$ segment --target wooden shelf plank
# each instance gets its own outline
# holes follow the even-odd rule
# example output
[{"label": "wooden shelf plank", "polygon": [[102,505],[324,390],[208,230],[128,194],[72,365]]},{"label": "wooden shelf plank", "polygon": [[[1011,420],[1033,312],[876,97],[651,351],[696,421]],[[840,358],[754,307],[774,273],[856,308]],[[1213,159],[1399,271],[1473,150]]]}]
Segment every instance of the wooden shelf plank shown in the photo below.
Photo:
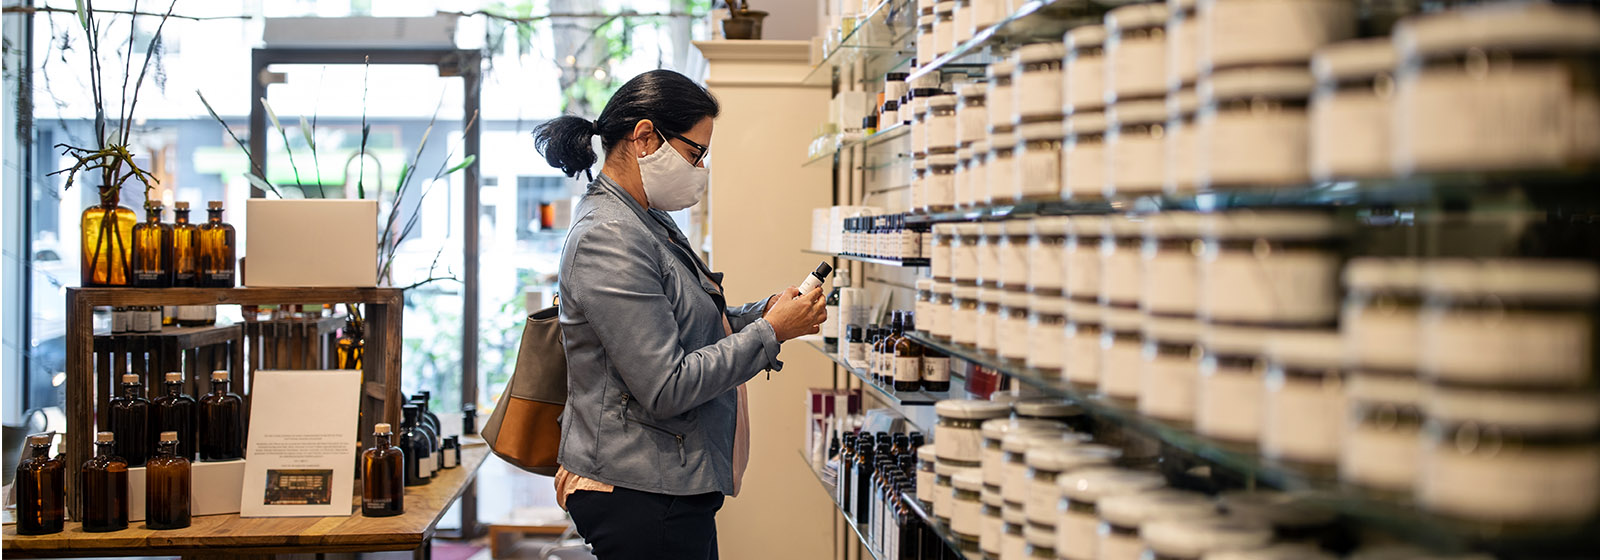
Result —
[{"label": "wooden shelf plank", "polygon": [[398,288],[255,288],[68,288],[69,299],[75,294],[88,306],[144,305],[272,305],[288,303],[318,303],[323,304],[346,303],[400,303],[403,291]]}]

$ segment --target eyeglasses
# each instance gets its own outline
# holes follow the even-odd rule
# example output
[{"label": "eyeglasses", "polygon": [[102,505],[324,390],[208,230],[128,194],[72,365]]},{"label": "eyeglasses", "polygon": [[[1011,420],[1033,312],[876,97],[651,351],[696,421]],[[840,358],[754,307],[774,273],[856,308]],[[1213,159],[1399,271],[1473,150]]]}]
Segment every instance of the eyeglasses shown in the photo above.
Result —
[{"label": "eyeglasses", "polygon": [[691,165],[695,166],[699,166],[701,162],[706,156],[709,150],[709,146],[699,144],[681,135],[656,129],[666,137],[679,140],[687,144],[695,150],[692,158]]}]

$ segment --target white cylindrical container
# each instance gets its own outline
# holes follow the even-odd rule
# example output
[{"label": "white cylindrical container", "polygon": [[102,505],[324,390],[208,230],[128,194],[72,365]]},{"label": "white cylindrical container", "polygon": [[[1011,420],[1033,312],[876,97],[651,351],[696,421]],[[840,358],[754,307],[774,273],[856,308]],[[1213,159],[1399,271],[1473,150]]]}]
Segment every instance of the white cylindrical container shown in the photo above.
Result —
[{"label": "white cylindrical container", "polygon": [[973,170],[975,166],[973,159],[974,152],[970,146],[958,148],[956,155],[956,168],[953,192],[954,208],[970,208],[976,204],[973,192],[973,188],[978,188],[983,178],[974,176]]},{"label": "white cylindrical container", "polygon": [[1029,499],[1029,468],[1027,462],[1027,455],[1034,450],[1069,448],[1081,445],[1088,439],[1087,435],[1063,431],[1031,430],[1006,433],[1001,442],[1004,459],[1001,484],[1003,496],[1008,508],[1014,503],[1018,509],[1022,509]]},{"label": "white cylindrical container", "polygon": [[928,169],[928,159],[925,155],[920,157],[914,157],[911,163],[911,178],[909,187],[910,201],[910,207],[922,213],[928,213],[927,206],[927,198],[928,182],[931,178]]},{"label": "white cylindrical container", "polygon": [[987,95],[985,96],[986,110],[990,132],[1010,132],[1015,124],[1014,118],[1015,114],[1014,108],[1015,102],[1013,86],[1013,74],[1016,64],[1007,58],[991,63],[987,68]]},{"label": "white cylindrical container", "polygon": [[1071,217],[1068,226],[1068,234],[1064,250],[1064,283],[1066,296],[1074,300],[1088,302],[1098,301],[1100,290],[1099,282],[1101,278],[1100,267],[1101,246],[1105,237],[1105,217],[1094,215],[1080,215]]},{"label": "white cylindrical container", "polygon": [[998,418],[985,421],[981,428],[984,445],[981,462],[984,484],[1000,487],[1004,483],[1005,453],[1002,447],[1005,436],[1010,433],[1037,432],[1045,432],[1063,435],[1067,433],[1066,427],[1061,423],[1048,420]]},{"label": "white cylindrical container", "polygon": [[1329,324],[1337,318],[1339,310],[1338,282],[1342,228],[1334,216],[1326,212],[1282,210],[1237,210],[1208,216],[1202,223],[1204,251],[1200,261],[1200,311],[1204,318],[1216,322],[1283,325],[1312,325]]},{"label": "white cylindrical container", "polygon": [[1197,0],[1166,0],[1169,16],[1166,29],[1166,44],[1165,83],[1168,90],[1175,90],[1185,87],[1192,88],[1199,76],[1198,65],[1200,54],[1201,21],[1197,9]]},{"label": "white cylindrical container", "polygon": [[1010,12],[1006,9],[1007,0],[971,0],[973,13],[972,20],[973,33],[985,30],[1004,19]]},{"label": "white cylindrical container", "polygon": [[919,447],[916,454],[918,463],[918,469],[915,475],[917,488],[921,490],[916,494],[917,500],[929,508],[933,502],[933,496],[937,487],[936,476],[936,466],[938,462],[936,455],[936,442],[931,442]]},{"label": "white cylindrical container", "polygon": [[1347,409],[1341,441],[1339,476],[1342,481],[1362,487],[1408,498],[1415,484],[1423,418],[1420,406],[1422,386],[1414,376],[1356,372],[1345,385]]},{"label": "white cylindrical container", "polygon": [[1101,371],[1101,340],[1103,332],[1102,325],[1103,319],[1101,309],[1097,304],[1073,300],[1069,300],[1067,307],[1067,324],[1065,343],[1065,377],[1075,386],[1082,389],[1092,389],[1098,387]]},{"label": "white cylindrical container", "polygon": [[928,98],[928,116],[926,120],[927,148],[929,154],[953,154],[957,147],[957,136],[956,95],[942,94]]},{"label": "white cylindrical container", "polygon": [[1001,552],[1001,544],[1004,533],[1005,522],[1003,516],[1004,504],[999,487],[985,483],[980,498],[983,504],[981,524],[980,549],[986,556],[997,557]]},{"label": "white cylindrical container", "polygon": [[933,293],[933,286],[936,281],[931,278],[920,278],[915,281],[916,298],[913,308],[918,327],[922,330],[926,331],[931,328],[933,309],[937,304],[937,299]]},{"label": "white cylindrical container", "polygon": [[1066,112],[1071,115],[1086,111],[1099,111],[1105,106],[1107,91],[1105,80],[1105,52],[1106,30],[1103,25],[1091,24],[1075,28],[1065,34],[1065,48],[1067,52],[1064,67]]},{"label": "white cylindrical container", "polygon": [[1421,317],[1421,361],[1424,374],[1440,382],[1479,385],[1564,388],[1591,386],[1594,382],[1595,305],[1600,298],[1600,267],[1588,261],[1545,259],[1494,259],[1477,261],[1454,259],[1435,261],[1425,272],[1425,288],[1429,302]]},{"label": "white cylindrical container", "polygon": [[940,223],[933,225],[931,231],[933,239],[933,251],[930,257],[930,273],[933,278],[948,281],[953,281],[952,273],[953,263],[954,224]]},{"label": "white cylindrical container", "polygon": [[1057,558],[1058,556],[1054,549],[1055,527],[1031,522],[1024,529],[1024,536],[1027,545],[1025,549],[1026,558],[1035,559]]},{"label": "white cylindrical container", "polygon": [[1269,351],[1270,358],[1262,406],[1262,430],[1260,446],[1264,456],[1282,461],[1322,466],[1335,464],[1340,454],[1340,436],[1346,411],[1342,369],[1345,357],[1339,334],[1335,331],[1311,330],[1280,330],[1273,334]]},{"label": "white cylindrical container", "polygon": [[917,17],[917,23],[916,58],[919,64],[925,65],[937,58],[935,27],[937,17],[933,14],[929,13]]},{"label": "white cylindrical container", "polygon": [[1017,164],[1016,159],[1017,138],[1021,137],[1014,130],[1003,132],[995,132],[990,141],[991,150],[985,166],[987,178],[986,203],[992,205],[1004,204],[1014,201],[1017,195],[1015,176]]},{"label": "white cylindrical container", "polygon": [[983,440],[981,425],[986,420],[1008,416],[1011,408],[1008,404],[982,400],[964,400],[952,399],[938,402],[934,407],[940,423],[935,427],[934,440],[939,443],[937,456],[941,459],[970,463],[974,467],[978,466],[982,458]]},{"label": "white cylindrical container", "polygon": [[983,507],[981,493],[983,489],[982,475],[979,469],[972,469],[956,474],[953,478],[953,500],[950,530],[959,537],[971,540],[977,540],[981,537],[983,521],[982,513]]},{"label": "white cylindrical container", "polygon": [[1096,560],[1140,560],[1144,549],[1139,530],[1142,524],[1154,521],[1170,519],[1192,519],[1216,515],[1216,505],[1208,496],[1196,492],[1168,489],[1163,489],[1130,494],[1121,494],[1102,497],[1097,503],[1096,509],[1100,519],[1096,552]]},{"label": "white cylindrical container", "polygon": [[1201,219],[1198,213],[1174,211],[1153,214],[1145,217],[1143,234],[1141,284],[1139,306],[1146,314],[1158,316],[1195,317],[1198,313],[1199,275],[1199,254],[1201,247]]},{"label": "white cylindrical container", "polygon": [[958,285],[953,288],[950,322],[951,341],[957,344],[976,347],[978,334],[977,330],[979,301],[978,296],[979,289],[975,286],[968,286]]},{"label": "white cylindrical container", "polygon": [[1054,296],[1063,294],[1063,262],[1067,237],[1068,218],[1044,216],[1030,220],[1030,237],[1026,257],[1029,263],[1027,284],[1030,292],[1037,294]]},{"label": "white cylindrical container", "polygon": [[[955,33],[955,23],[954,19],[955,1],[944,1],[936,3],[934,11],[936,19],[933,26],[933,32],[934,52],[935,56],[943,56],[953,50]],[[927,61],[932,63],[932,58]]]},{"label": "white cylindrical container", "polygon": [[928,153],[929,125],[927,110],[930,98],[918,96],[911,100],[911,122],[909,134],[913,157],[921,156],[925,157]]},{"label": "white cylindrical container", "polygon": [[1260,64],[1295,63],[1304,64],[1319,46],[1355,36],[1357,19],[1356,4],[1345,0],[1201,0],[1198,9],[1203,22],[1200,70]]},{"label": "white cylindrical container", "polygon": [[1005,239],[1005,233],[1004,226],[999,222],[987,222],[977,224],[979,233],[978,248],[978,284],[984,287],[998,289],[1002,287],[1000,279],[1003,272],[1001,264],[1001,246]]},{"label": "white cylindrical container", "polygon": [[1349,363],[1364,370],[1414,375],[1419,367],[1421,338],[1422,278],[1427,261],[1415,259],[1365,257],[1350,260],[1344,267],[1343,280],[1346,296],[1339,321]]},{"label": "white cylindrical container", "polygon": [[1005,503],[1002,509],[1003,531],[1000,538],[1001,542],[999,560],[1006,560],[1014,558],[1028,560],[1027,545],[1024,532],[1028,524],[1021,504]]},{"label": "white cylindrical container", "polygon": [[977,329],[977,338],[975,346],[981,351],[991,355],[998,354],[998,343],[1000,322],[1003,298],[1006,292],[997,288],[979,287],[978,292]]},{"label": "white cylindrical container", "polygon": [[1198,83],[1202,106],[1197,118],[1200,135],[1201,184],[1214,188],[1254,188],[1301,184],[1308,180],[1310,123],[1306,106],[1316,83],[1304,63],[1298,65],[1243,67],[1215,71]]},{"label": "white cylindrical container", "polygon": [[981,237],[978,223],[960,223],[953,226],[954,235],[952,239],[952,278],[959,285],[977,285],[979,277],[979,246]]},{"label": "white cylindrical container", "polygon": [[1209,517],[1155,520],[1140,525],[1140,534],[1146,545],[1148,557],[1175,560],[1197,560],[1208,554],[1227,551],[1255,549],[1266,546],[1273,539],[1273,529],[1262,521],[1217,515]]},{"label": "white cylindrical container", "polygon": [[1106,142],[1110,155],[1110,162],[1106,172],[1108,189],[1105,195],[1109,198],[1119,193],[1134,195],[1158,194],[1163,191],[1166,178],[1165,164],[1167,104],[1164,96],[1141,98],[1121,98],[1108,112],[1108,128]]},{"label": "white cylindrical container", "polygon": [[1027,336],[1025,358],[1027,367],[1041,372],[1047,375],[1060,376],[1065,366],[1065,348],[1066,310],[1069,300],[1059,295],[1051,295],[1034,292],[1029,295],[1030,313]]},{"label": "white cylindrical container", "polygon": [[990,154],[990,143],[987,137],[973,142],[971,150],[971,157],[966,167],[966,172],[968,176],[968,195],[964,201],[958,201],[958,208],[965,210],[973,209],[986,204],[990,195],[990,187],[987,183],[988,177],[987,164]]},{"label": "white cylindrical container", "polygon": [[1339,42],[1325,46],[1314,55],[1311,67],[1318,84],[1310,106],[1311,130],[1310,151],[1311,176],[1316,179],[1384,177],[1392,173],[1390,137],[1396,58],[1392,40],[1386,37]]},{"label": "white cylindrical container", "polygon": [[1041,420],[1061,423],[1070,427],[1077,426],[1083,426],[1087,418],[1083,408],[1071,402],[1051,397],[1022,398],[1013,404],[1014,412],[1019,419]]},{"label": "white cylindrical container", "polygon": [[1057,524],[1058,506],[1062,496],[1062,489],[1057,482],[1060,476],[1073,473],[1087,468],[1106,467],[1121,457],[1121,451],[1114,447],[1092,444],[1083,444],[1070,447],[1044,448],[1029,449],[1026,456],[1028,482],[1025,509],[1029,522],[1053,527]]},{"label": "white cylindrical container", "polygon": [[927,157],[927,170],[923,200],[925,208],[930,212],[939,212],[951,210],[954,206],[956,165],[957,156],[953,154],[932,154]]},{"label": "white cylindrical container", "polygon": [[1258,489],[1254,490],[1238,490],[1223,492],[1218,497],[1219,506],[1226,515],[1237,518],[1261,521],[1274,528],[1277,541],[1316,544],[1330,538],[1338,538],[1337,512],[1316,502],[1316,497],[1308,492],[1282,492]]},{"label": "white cylindrical container", "polygon": [[1134,217],[1123,214],[1113,214],[1106,217],[1104,236],[1110,241],[1101,243],[1101,273],[1099,301],[1103,304],[1132,309],[1137,308],[1140,299],[1143,235],[1143,217]]},{"label": "white cylindrical container", "polygon": [[1099,521],[1098,504],[1105,498],[1121,495],[1132,495],[1165,487],[1165,479],[1157,472],[1110,468],[1092,468],[1074,471],[1057,477],[1058,488],[1063,497],[1056,520],[1056,541],[1054,545],[1059,558],[1069,560],[1095,560],[1097,556]]},{"label": "white cylindrical container", "polygon": [[1141,384],[1140,375],[1143,361],[1142,316],[1135,308],[1102,306],[1102,326],[1100,368],[1098,388],[1101,393],[1109,397],[1131,403],[1138,399]]},{"label": "white cylindrical container", "polygon": [[1109,164],[1107,156],[1105,140],[1107,128],[1106,114],[1097,110],[1080,110],[1067,117],[1066,139],[1063,143],[1062,197],[1077,200],[1091,200],[1103,198],[1107,189],[1106,168]]},{"label": "white cylindrical container", "polygon": [[1208,325],[1201,334],[1202,358],[1196,404],[1196,431],[1202,435],[1234,443],[1252,445],[1257,442],[1260,433],[1264,362],[1270,329],[1214,325]]},{"label": "white cylindrical container", "polygon": [[1017,49],[1014,55],[1016,62],[1014,82],[1016,99],[1015,110],[1015,120],[1020,123],[1043,121],[1059,122],[1063,112],[1063,83],[1062,66],[1066,51],[1066,44],[1048,42],[1027,44]]},{"label": "white cylindrical container", "polygon": [[1471,7],[1408,20],[1395,28],[1393,40],[1401,58],[1394,111],[1394,164],[1396,173],[1514,170],[1592,170],[1600,159],[1600,140],[1593,132],[1600,128],[1600,88],[1595,87],[1600,71],[1600,17],[1591,6],[1557,6],[1543,1]]},{"label": "white cylindrical container", "polygon": [[1062,190],[1062,161],[1064,133],[1062,122],[1058,119],[1048,121],[1024,123],[1017,128],[1019,142],[1015,158],[1017,168],[1013,176],[1014,186],[1010,189],[1016,201],[1059,198]]},{"label": "white cylindrical container", "polygon": [[1166,26],[1168,19],[1168,7],[1162,3],[1146,3],[1122,6],[1111,10],[1105,16],[1106,39],[1105,48],[1111,92],[1118,103],[1127,98],[1161,98],[1166,92]]},{"label": "white cylindrical container", "polygon": [[989,121],[987,113],[987,85],[980,83],[966,83],[959,88],[959,104],[957,114],[957,135],[959,143],[964,146],[968,146],[972,143],[987,136],[989,128]]},{"label": "white cylindrical container", "polygon": [[1199,343],[1201,324],[1192,318],[1157,316],[1146,316],[1143,325],[1143,366],[1140,373],[1138,407],[1141,414],[1183,426],[1191,425],[1194,420],[1197,386],[1200,374],[1200,358]]},{"label": "white cylindrical container", "polygon": [[1017,363],[1025,363],[1032,350],[1029,346],[1030,336],[1030,296],[1026,291],[1014,290],[1005,290],[1001,297],[1001,307],[997,322],[996,337],[996,354],[1006,360]]},{"label": "white cylindrical container", "polygon": [[972,7],[973,0],[957,0],[953,16],[953,45],[958,46],[970,41],[974,35],[973,23],[974,15]]},{"label": "white cylindrical container", "polygon": [[1170,93],[1167,98],[1168,117],[1166,123],[1164,150],[1164,188],[1168,195],[1180,195],[1194,192],[1199,187],[1199,142],[1200,134],[1197,119],[1200,104],[1198,94],[1192,86]]}]

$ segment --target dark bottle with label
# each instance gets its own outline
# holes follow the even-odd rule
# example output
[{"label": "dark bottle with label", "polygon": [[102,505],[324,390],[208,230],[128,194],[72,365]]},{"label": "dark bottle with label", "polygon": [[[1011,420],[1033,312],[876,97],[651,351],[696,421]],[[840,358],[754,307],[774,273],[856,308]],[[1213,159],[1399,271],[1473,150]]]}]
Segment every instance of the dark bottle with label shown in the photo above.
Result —
[{"label": "dark bottle with label", "polygon": [[189,202],[175,202],[174,210],[175,222],[172,227],[170,254],[171,254],[172,283],[173,287],[193,287],[197,285],[199,274],[199,251],[200,239],[198,227],[190,222],[190,213]]},{"label": "dark bottle with label", "polygon": [[856,447],[856,434],[852,432],[846,432],[841,437],[841,449],[835,475],[836,479],[836,491],[835,502],[848,511],[851,481],[851,475]]},{"label": "dark bottle with label", "polygon": [[223,205],[221,201],[209,201],[208,206],[208,221],[199,227],[200,249],[198,253],[199,275],[199,285],[205,287],[231,288],[235,286],[236,260],[236,233],[234,227],[222,221],[223,215]]},{"label": "dark bottle with label", "polygon": [[122,395],[111,399],[108,417],[110,430],[119,438],[118,454],[132,467],[143,466],[152,454],[155,435],[151,430],[152,422],[151,402],[146,398],[144,387],[138,375],[130,373],[122,375]]},{"label": "dark bottle with label", "polygon": [[211,373],[211,391],[198,401],[198,426],[200,437],[197,447],[200,461],[225,461],[243,458],[245,453],[246,429],[243,413],[243,402],[240,396],[230,391],[229,373],[223,369]]},{"label": "dark bottle with label", "polygon": [[921,384],[924,391],[931,392],[945,392],[950,390],[950,359],[948,355],[932,347],[922,347],[922,354],[921,359],[922,367]]},{"label": "dark bottle with label", "polygon": [[478,433],[477,428],[476,406],[472,404],[465,404],[462,411],[463,417],[463,429],[462,433],[466,435],[475,435]]},{"label": "dark bottle with label", "polygon": [[427,397],[420,394],[412,397],[410,404],[418,408],[417,426],[418,430],[426,434],[425,440],[429,446],[429,461],[425,464],[429,469],[430,477],[435,476],[441,468],[442,458],[440,451],[440,437],[436,427],[428,416]]},{"label": "dark bottle with label", "polygon": [[22,535],[39,535],[57,533],[63,531],[65,516],[65,460],[61,457],[51,457],[50,454],[54,433],[32,434],[27,439],[27,455],[17,466],[15,487],[17,504],[17,534]]},{"label": "dark bottle with label", "polygon": [[406,458],[404,451],[393,445],[391,425],[386,423],[380,423],[375,426],[373,447],[363,452],[362,459],[362,482],[363,487],[362,514],[368,517],[387,517],[404,513]]},{"label": "dark bottle with label", "polygon": [[444,438],[441,448],[441,457],[442,468],[451,469],[459,466],[461,461],[460,450],[459,437],[453,435]]},{"label": "dark bottle with label", "polygon": [[820,327],[825,349],[836,353],[839,345],[840,321],[848,320],[841,315],[840,301],[842,289],[850,287],[850,278],[848,269],[839,269],[834,273],[833,287],[827,296],[825,302],[826,314],[824,324]]},{"label": "dark bottle with label", "polygon": [[402,407],[403,413],[402,433],[400,445],[404,453],[405,487],[426,485],[430,483],[432,472],[430,467],[432,460],[427,433],[418,428],[418,419],[420,410],[416,405],[407,404]]},{"label": "dark bottle with label", "polygon": [[196,428],[197,402],[184,393],[184,381],[182,372],[167,372],[163,385],[164,394],[153,400],[155,424],[154,432],[173,431],[179,433],[179,446],[177,455],[186,459],[194,460],[196,451],[197,432]]},{"label": "dark bottle with label", "polygon": [[191,520],[192,479],[190,461],[177,455],[179,440],[177,432],[161,432],[157,456],[149,461],[146,476],[146,526],[153,530],[168,530],[189,527]]},{"label": "dark bottle with label", "polygon": [[895,516],[898,554],[894,560],[917,560],[934,556],[931,553],[927,556],[922,555],[919,547],[923,539],[921,521],[911,510],[906,500],[905,494],[912,491],[912,484],[908,478],[902,478],[898,487],[895,500],[896,512]]},{"label": "dark bottle with label", "polygon": [[102,431],[96,434],[96,455],[81,466],[80,479],[83,508],[81,512],[82,527],[85,532],[106,532],[126,529],[129,522],[129,487],[127,462],[115,453],[115,435],[111,432]]},{"label": "dark bottle with label", "polygon": [[904,334],[904,322],[907,312],[903,311],[895,311],[892,315],[891,323],[887,334],[883,342],[882,352],[880,356],[880,383],[886,387],[892,387],[894,383],[895,349]]},{"label": "dark bottle with label", "polygon": [[915,391],[921,388],[921,361],[923,354],[922,346],[903,333],[915,331],[915,318],[913,313],[905,312],[902,321],[893,351],[894,356],[893,377],[893,386],[896,391]]},{"label": "dark bottle with label", "polygon": [[853,486],[854,492],[852,512],[857,523],[868,521],[870,513],[871,477],[876,460],[875,446],[872,440],[869,438],[859,441],[855,467]]},{"label": "dark bottle with label", "polygon": [[172,227],[159,221],[164,208],[159,202],[151,201],[145,204],[146,220],[133,226],[133,253],[131,263],[133,274],[133,285],[137,287],[167,287],[172,285]]}]

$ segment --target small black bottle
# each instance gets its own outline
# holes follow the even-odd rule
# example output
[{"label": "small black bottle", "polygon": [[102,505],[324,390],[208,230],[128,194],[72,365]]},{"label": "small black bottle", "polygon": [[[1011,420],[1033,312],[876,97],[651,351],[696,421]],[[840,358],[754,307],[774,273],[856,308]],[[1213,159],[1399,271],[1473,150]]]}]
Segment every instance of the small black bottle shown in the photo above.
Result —
[{"label": "small black bottle", "polygon": [[405,487],[421,486],[431,483],[432,470],[431,465],[433,460],[427,433],[418,428],[419,407],[408,404],[402,407],[403,411],[402,433],[400,446],[404,454],[405,470]]}]

